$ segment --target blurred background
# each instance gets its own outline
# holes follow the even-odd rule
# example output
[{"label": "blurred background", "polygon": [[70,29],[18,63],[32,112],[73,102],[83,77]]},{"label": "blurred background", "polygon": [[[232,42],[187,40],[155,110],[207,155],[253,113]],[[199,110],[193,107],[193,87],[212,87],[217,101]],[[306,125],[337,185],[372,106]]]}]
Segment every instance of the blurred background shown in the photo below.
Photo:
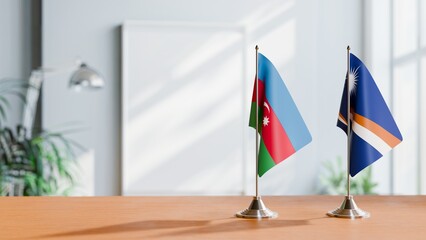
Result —
[{"label": "blurred background", "polygon": [[[248,0],[225,1],[221,0],[158,0],[0,0],[0,78],[4,83],[0,88],[5,118],[2,122],[2,195],[253,195],[255,171],[254,130],[248,127],[249,110],[255,70],[255,44],[259,45],[261,53],[268,57],[278,69],[311,133],[313,141],[291,157],[270,170],[260,180],[260,195],[344,194],[346,151],[346,136],[336,125],[346,70],[346,46],[368,66],[392,113],[404,138],[403,142],[388,154],[352,180],[357,194],[426,194],[425,127],[421,124],[426,118],[426,9],[426,2],[419,0],[361,0],[351,1],[329,0]],[[83,61],[102,77],[104,84],[101,89],[75,91],[69,87],[75,59]],[[23,123],[29,105],[33,110],[34,126],[25,129],[33,135],[20,134],[16,126]],[[39,92],[28,79],[36,73],[42,81],[39,97],[28,97],[31,91]],[[24,83],[11,90],[10,84]],[[38,154],[26,149],[32,145]],[[9,147],[15,154],[7,155]],[[24,96],[15,93],[22,90]]]}]

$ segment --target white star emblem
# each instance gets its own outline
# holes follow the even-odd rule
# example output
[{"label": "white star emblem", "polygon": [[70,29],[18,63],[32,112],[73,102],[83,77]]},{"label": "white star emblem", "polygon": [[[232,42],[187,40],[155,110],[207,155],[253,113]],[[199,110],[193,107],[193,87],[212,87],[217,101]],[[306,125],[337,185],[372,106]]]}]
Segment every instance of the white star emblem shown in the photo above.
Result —
[{"label": "white star emblem", "polygon": [[349,82],[350,92],[351,94],[355,92],[358,82],[359,68],[361,67],[356,67],[358,68],[351,68],[349,74]]},{"label": "white star emblem", "polygon": [[263,119],[263,126],[268,126],[269,122],[270,122],[268,117],[266,115]]}]

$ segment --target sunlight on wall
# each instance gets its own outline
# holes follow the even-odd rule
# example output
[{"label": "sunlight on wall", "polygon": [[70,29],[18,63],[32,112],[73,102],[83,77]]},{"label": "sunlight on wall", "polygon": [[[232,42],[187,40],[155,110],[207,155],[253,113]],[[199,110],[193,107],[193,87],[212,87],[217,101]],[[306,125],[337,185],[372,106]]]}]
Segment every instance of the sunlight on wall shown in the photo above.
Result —
[{"label": "sunlight on wall", "polygon": [[400,57],[408,53],[410,53],[416,50],[417,42],[417,24],[419,24],[417,20],[417,16],[416,5],[417,0],[404,0],[402,1],[398,0],[394,2],[394,7],[395,11],[394,20],[394,28],[395,26],[394,35],[394,57]]},{"label": "sunlight on wall", "polygon": [[267,1],[259,5],[257,9],[251,13],[245,18],[240,21],[239,23],[246,26],[249,32],[253,32],[271,24],[272,23],[276,23],[275,19],[279,19],[283,17],[283,14],[287,15],[290,10],[294,7],[294,0],[290,0],[288,1],[282,1],[278,3],[273,1]]},{"label": "sunlight on wall", "polygon": [[395,169],[394,167],[395,183],[395,194],[417,194],[417,170],[416,172],[418,155],[417,147],[418,131],[415,126],[418,124],[418,98],[416,89],[418,88],[417,83],[417,67],[415,63],[411,63],[406,65],[395,68],[394,87],[394,99],[393,114],[400,130],[403,134],[403,141],[400,146],[394,149]]},{"label": "sunlight on wall", "polygon": [[213,33],[206,41],[195,48],[190,50],[184,60],[180,62],[173,68],[172,75],[174,79],[184,78],[204,65],[209,63],[212,59],[217,57],[218,54],[228,51],[236,48],[234,47],[240,45],[243,50],[242,42],[242,38],[241,34],[244,30],[241,26],[241,33],[235,33],[236,29],[231,27],[228,32],[224,31],[228,26],[224,25],[222,26],[218,25],[217,27],[219,31],[222,31],[222,33]]},{"label": "sunlight on wall", "polygon": [[[139,29],[129,26],[124,28],[132,31],[134,39],[124,37],[123,69],[124,73],[124,131],[123,194],[128,195],[140,194],[157,195],[216,194],[241,194],[250,195],[254,193],[255,167],[255,131],[247,126],[255,69],[255,55],[254,46],[258,43],[261,52],[273,62],[292,95],[314,138],[312,143],[269,171],[261,180],[261,194],[298,194],[315,193],[322,159],[316,152],[320,144],[338,146],[341,141],[328,134],[323,140],[314,139],[319,127],[339,133],[335,125],[335,117],[325,125],[317,106],[336,106],[332,113],[336,115],[342,89],[333,82],[342,80],[341,71],[332,64],[331,70],[324,71],[328,76],[318,76],[318,66],[330,68],[327,62],[336,63],[340,55],[318,56],[317,41],[326,41],[328,37],[319,37],[317,29],[316,1],[305,1],[311,7],[292,1],[270,1],[250,10],[235,24],[208,24],[200,29],[201,23],[158,22],[142,23]],[[328,42],[320,47],[335,48],[336,42],[346,48],[346,39],[357,33]],[[322,23],[333,22],[346,14],[336,14],[331,18],[323,16]],[[324,97],[318,100],[319,85],[329,92]],[[344,24],[337,23],[328,32],[334,33],[336,29],[345,28]],[[341,149],[334,148],[326,152],[334,158]],[[359,46],[358,38],[352,41],[355,47]],[[325,60],[317,65],[318,59]],[[337,66],[345,66],[343,62]]]},{"label": "sunlight on wall", "polygon": [[370,13],[367,17],[366,26],[374,26],[366,33],[367,45],[366,49],[369,55],[369,60],[372,64],[372,72],[376,77],[381,88],[403,136],[403,142],[373,167],[375,179],[379,182],[379,194],[424,194],[426,169],[423,164],[425,155],[422,145],[426,136],[422,124],[425,115],[424,84],[424,75],[426,67],[422,62],[425,53],[424,44],[426,38],[422,30],[426,25],[425,17],[426,5],[422,1],[408,0],[381,0],[367,3],[367,8]]},{"label": "sunlight on wall", "polygon": [[[361,53],[363,48],[363,1],[270,0],[202,1],[185,0],[179,1],[166,0],[161,2],[124,0],[102,2],[103,10],[93,19],[93,11],[99,8],[99,0],[90,1],[76,0],[72,1],[45,1],[43,7],[43,62],[47,64],[66,61],[80,53],[103,73],[108,84],[98,95],[73,97],[63,88],[67,83],[65,79],[47,83],[43,100],[43,120],[46,127],[74,119],[90,123],[94,130],[76,137],[77,141],[93,148],[96,153],[96,194],[103,195],[119,194],[122,187],[124,194],[186,194],[207,192],[222,194],[251,194],[254,189],[254,130],[247,126],[254,75],[254,45],[259,43],[261,52],[273,62],[282,76],[313,136],[313,142],[292,157],[271,170],[261,180],[261,194],[314,194],[323,161],[344,153],[344,135],[335,126],[345,64],[345,49],[348,43]],[[141,56],[131,60],[120,56],[125,39],[120,39],[121,26],[126,19],[160,24],[147,26],[140,33],[144,36],[125,52]],[[215,31],[208,32],[209,26],[198,32],[178,27],[183,21],[195,28],[199,24],[216,25]],[[78,19],[65,12],[80,12]],[[133,86],[125,85],[126,79],[132,79]],[[127,90],[120,93],[122,82]],[[118,135],[124,132],[123,143]],[[83,40],[74,36],[86,36]],[[128,69],[136,70],[132,74]],[[169,27],[167,31],[160,30]]]}]

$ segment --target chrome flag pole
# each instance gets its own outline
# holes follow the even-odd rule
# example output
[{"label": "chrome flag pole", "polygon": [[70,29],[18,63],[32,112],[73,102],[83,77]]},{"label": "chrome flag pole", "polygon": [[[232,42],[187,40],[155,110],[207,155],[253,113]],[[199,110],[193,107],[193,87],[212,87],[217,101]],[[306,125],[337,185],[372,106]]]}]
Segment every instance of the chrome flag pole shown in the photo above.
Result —
[{"label": "chrome flag pole", "polygon": [[332,217],[349,218],[353,219],[358,218],[367,218],[371,215],[369,213],[364,211],[357,207],[352,195],[350,193],[350,169],[351,147],[351,135],[352,131],[351,120],[351,102],[350,98],[351,94],[350,67],[350,46],[347,46],[347,78],[346,82],[347,96],[347,114],[346,118],[347,124],[347,193],[344,200],[339,208],[328,212],[327,215]]},{"label": "chrome flag pole", "polygon": [[255,145],[256,149],[256,167],[255,171],[256,181],[256,190],[255,192],[256,196],[254,197],[259,198],[258,187],[258,182],[259,178],[258,174],[259,164],[259,155],[258,157],[259,151],[259,106],[259,96],[258,67],[258,49],[259,49],[258,45],[255,46],[256,56],[256,70],[255,74],[256,88],[256,132],[255,137],[256,135],[255,141],[256,141]]},{"label": "chrome flag pole", "polygon": [[265,218],[274,218],[278,216],[278,214],[268,209],[262,201],[258,191],[258,185],[259,177],[258,173],[259,165],[259,122],[259,100],[258,67],[258,50],[259,48],[257,44],[255,47],[256,53],[256,68],[255,79],[256,91],[255,89],[256,95],[256,123],[255,121],[256,127],[256,139],[255,137],[256,145],[255,143],[256,149],[256,172],[255,170],[256,178],[256,188],[255,195],[251,203],[248,208],[242,211],[236,213],[236,217],[243,218],[254,218],[258,219]]}]

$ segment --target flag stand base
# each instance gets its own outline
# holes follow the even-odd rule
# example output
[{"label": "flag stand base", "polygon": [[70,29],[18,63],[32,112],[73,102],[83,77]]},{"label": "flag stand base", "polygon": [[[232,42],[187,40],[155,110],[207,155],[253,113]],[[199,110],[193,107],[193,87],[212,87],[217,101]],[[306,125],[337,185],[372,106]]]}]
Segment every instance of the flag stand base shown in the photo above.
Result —
[{"label": "flag stand base", "polygon": [[327,213],[327,215],[331,217],[348,218],[354,219],[357,218],[366,218],[371,217],[369,213],[364,211],[357,207],[352,195],[348,195],[350,196],[345,196],[345,198],[340,207],[334,210]]},{"label": "flag stand base", "polygon": [[236,217],[243,218],[254,218],[258,219],[267,218],[275,218],[279,215],[277,213],[270,210],[266,207],[262,200],[260,196],[256,197],[253,197],[253,199],[250,205],[247,209],[244,210],[236,213]]}]

